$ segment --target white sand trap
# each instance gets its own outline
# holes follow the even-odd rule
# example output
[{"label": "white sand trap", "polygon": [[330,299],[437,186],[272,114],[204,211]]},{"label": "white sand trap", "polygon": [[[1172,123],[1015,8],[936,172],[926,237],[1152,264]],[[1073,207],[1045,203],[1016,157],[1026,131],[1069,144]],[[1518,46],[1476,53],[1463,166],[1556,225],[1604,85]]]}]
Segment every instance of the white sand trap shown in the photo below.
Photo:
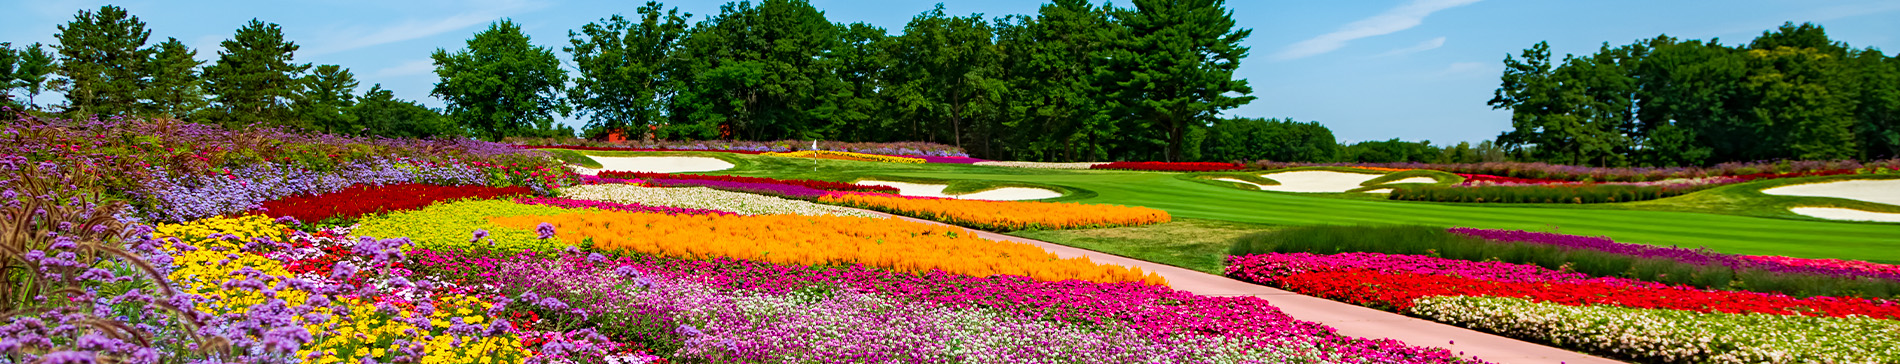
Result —
[{"label": "white sand trap", "polygon": [[1019,187],[1006,187],[966,194],[956,195],[947,195],[942,192],[948,185],[908,183],[904,182],[866,180],[855,183],[859,185],[880,185],[894,187],[900,190],[899,194],[907,196],[934,197],[980,200],[990,200],[1005,201],[1042,199],[1060,197],[1060,193],[1047,189]]},{"label": "white sand trap", "polygon": [[1383,188],[1381,189],[1377,189],[1362,191],[1362,193],[1386,193],[1388,194],[1394,191],[1390,188]]},{"label": "white sand trap", "polygon": [[1900,213],[1884,213],[1842,208],[1810,207],[1796,207],[1789,211],[1802,215],[1824,219],[1858,221],[1895,222],[1900,222]]},{"label": "white sand trap", "polygon": [[1288,192],[1315,193],[1339,193],[1362,187],[1362,183],[1382,175],[1338,172],[1330,171],[1291,171],[1262,175],[1262,177],[1272,179],[1282,184],[1274,186],[1261,186],[1265,190]]},{"label": "white sand trap", "polygon": [[1888,180],[1855,180],[1795,185],[1770,188],[1761,191],[1766,194],[1792,196],[1830,197],[1865,201],[1893,205],[1900,205],[1900,179]]},{"label": "white sand trap", "polygon": [[604,167],[597,169],[592,169],[576,166],[572,166],[578,173],[592,175],[602,171],[618,171],[664,173],[697,172],[716,171],[729,169],[735,166],[730,163],[716,158],[706,157],[611,157],[589,156]]},{"label": "white sand trap", "polygon": [[1407,183],[1436,183],[1439,181],[1430,177],[1424,177],[1411,177],[1393,181],[1386,182],[1386,184]]}]

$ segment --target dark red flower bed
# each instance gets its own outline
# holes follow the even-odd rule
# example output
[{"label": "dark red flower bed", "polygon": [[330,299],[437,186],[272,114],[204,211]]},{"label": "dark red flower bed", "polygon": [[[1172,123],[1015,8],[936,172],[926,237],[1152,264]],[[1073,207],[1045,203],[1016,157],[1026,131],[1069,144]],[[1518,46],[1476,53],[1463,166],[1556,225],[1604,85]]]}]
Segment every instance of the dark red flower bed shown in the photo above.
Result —
[{"label": "dark red flower bed", "polygon": [[1244,169],[1244,165],[1233,163],[1205,162],[1112,162],[1094,165],[1089,168],[1094,169],[1130,170],[1149,171],[1199,172],[1219,171],[1231,171]]},{"label": "dark red flower bed", "polygon": [[1488,296],[1518,298],[1576,306],[1605,305],[1650,309],[1667,309],[1703,312],[1748,313],[1842,317],[1852,315],[1900,320],[1900,303],[1856,298],[1830,297],[1797,298],[1783,295],[1733,291],[1706,291],[1681,286],[1647,287],[1601,282],[1500,282],[1459,277],[1410,273],[1389,273],[1365,270],[1344,270],[1293,274],[1275,279],[1278,286],[1300,293],[1362,305],[1403,311],[1410,308],[1416,299],[1437,296]]},{"label": "dark red flower bed", "polygon": [[601,171],[598,176],[604,178],[639,179],[647,180],[654,179],[689,180],[698,180],[749,183],[776,184],[805,187],[813,189],[832,191],[850,191],[898,193],[898,189],[894,187],[869,185],[859,185],[837,182],[810,180],[780,179],[757,177],[724,176],[716,175],[700,175],[636,172],[614,171]]},{"label": "dark red flower bed", "polygon": [[418,209],[440,201],[476,198],[491,198],[532,195],[533,191],[526,187],[448,186],[418,184],[406,184],[374,186],[354,185],[337,192],[315,195],[301,195],[263,202],[256,212],[275,217],[292,217],[304,222],[318,222],[334,218],[351,219],[374,213]]}]

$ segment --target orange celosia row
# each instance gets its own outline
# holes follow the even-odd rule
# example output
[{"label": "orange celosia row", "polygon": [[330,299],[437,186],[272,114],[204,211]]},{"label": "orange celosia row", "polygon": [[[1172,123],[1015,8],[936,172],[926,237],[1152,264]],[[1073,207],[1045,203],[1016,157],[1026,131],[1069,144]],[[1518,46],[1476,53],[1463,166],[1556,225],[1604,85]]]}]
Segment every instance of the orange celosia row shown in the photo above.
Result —
[{"label": "orange celosia row", "polygon": [[874,210],[991,231],[1009,231],[1031,229],[1059,229],[1134,226],[1168,222],[1172,219],[1168,213],[1153,208],[1071,203],[967,200],[932,198],[920,198],[864,193],[832,193],[820,198],[819,202]]},{"label": "orange celosia row", "polygon": [[1058,281],[1072,279],[1106,283],[1139,281],[1163,286],[1166,282],[1156,274],[1145,274],[1138,268],[1096,264],[1084,258],[1063,259],[1032,245],[983,239],[967,229],[922,224],[894,219],[827,216],[775,215],[750,216],[674,215],[605,211],[588,211],[553,215],[493,217],[488,219],[499,226],[532,230],[544,222],[554,225],[557,238],[574,245],[589,241],[597,249],[691,258],[725,257],[795,265],[860,264],[906,272],[940,270],[951,273],[981,276],[1001,274],[1026,276],[1040,280]]},{"label": "orange celosia row", "polygon": [[784,153],[762,153],[761,155],[767,156],[801,158],[814,158],[859,161],[902,163],[926,163],[926,159],[847,152],[835,151],[797,151]]}]

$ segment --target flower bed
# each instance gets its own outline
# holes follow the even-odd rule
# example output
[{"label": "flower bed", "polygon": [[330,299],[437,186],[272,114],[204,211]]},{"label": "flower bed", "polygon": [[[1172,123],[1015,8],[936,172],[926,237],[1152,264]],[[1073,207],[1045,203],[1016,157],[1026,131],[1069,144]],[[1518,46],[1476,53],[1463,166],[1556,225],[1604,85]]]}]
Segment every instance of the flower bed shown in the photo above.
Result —
[{"label": "flower bed", "polygon": [[1098,265],[1081,258],[1062,259],[1028,244],[993,241],[977,237],[974,232],[960,228],[935,226],[897,220],[854,217],[780,215],[756,216],[693,216],[597,211],[593,212],[495,217],[490,219],[498,227],[526,230],[545,224],[551,224],[560,241],[568,245],[590,244],[592,248],[613,252],[648,254],[695,259],[729,258],[795,265],[838,264],[862,264],[896,271],[917,273],[935,270],[976,276],[1015,275],[1054,281],[1075,279],[1099,282],[1141,282],[1166,284],[1160,277],[1117,266]]},{"label": "flower bed", "polygon": [[900,196],[865,193],[840,192],[820,197],[819,202],[869,209],[985,230],[998,231],[1134,226],[1168,222],[1172,219],[1166,212],[1150,208],[1070,203],[968,200]]},{"label": "flower bed", "polygon": [[46,162],[73,169],[71,175],[89,179],[87,191],[129,203],[133,217],[149,221],[177,222],[254,210],[261,201],[297,195],[329,193],[357,184],[377,185],[411,183],[450,185],[482,184],[494,187],[523,186],[547,192],[547,184],[572,184],[572,175],[544,153],[510,148],[505,145],[465,139],[407,139],[363,138],[324,134],[306,134],[265,127],[233,130],[211,125],[163,120],[124,119],[82,120],[41,119],[6,113],[9,122],[0,128],[0,154],[29,163]]},{"label": "flower bed", "polygon": [[1001,161],[988,161],[974,163],[975,165],[1021,168],[1056,169],[1091,169],[1092,166],[1105,163],[1103,162],[1076,162],[1068,163],[1046,162]]},{"label": "flower bed", "polygon": [[569,187],[561,190],[561,195],[575,199],[671,207],[725,211],[748,215],[786,214],[876,217],[876,215],[857,210],[817,204],[810,202],[744,193],[723,191],[702,187],[653,188],[618,184],[606,184]]},{"label": "flower bed", "polygon": [[658,173],[614,171],[601,171],[598,176],[606,178],[641,179],[656,178],[674,180],[694,180],[751,183],[765,183],[798,186],[814,189],[830,191],[851,191],[897,193],[898,189],[893,187],[877,185],[858,185],[849,183],[813,180],[782,179],[755,177]]},{"label": "flower bed", "polygon": [[1570,184],[1556,184],[1442,186],[1436,185],[1396,186],[1388,197],[1393,200],[1445,202],[1488,203],[1563,203],[1572,204],[1625,202],[1651,200],[1682,195],[1708,188],[1714,185],[1676,184],[1662,185]]},{"label": "flower bed", "polygon": [[[1778,350],[1806,353],[1822,362],[1850,362],[1894,345],[1900,340],[1789,340],[1760,335],[1745,335],[1730,340],[1743,345],[1731,346],[1705,343],[1663,351],[1678,340],[1707,338],[1709,332],[1797,330],[1796,337],[1821,337],[1852,328],[1893,328],[1900,317],[1900,302],[1846,297],[1794,297],[1767,293],[1705,290],[1617,278],[1595,277],[1533,266],[1495,262],[1475,262],[1422,256],[1358,253],[1327,255],[1278,253],[1229,257],[1229,276],[1272,285],[1297,292],[1371,307],[1415,314],[1451,323],[1617,356],[1647,360],[1690,358],[1692,362],[1728,362],[1733,358],[1758,358]],[[1623,313],[1631,327],[1618,326],[1600,321],[1603,312]],[[1706,318],[1712,326],[1688,333],[1665,328],[1702,327]],[[1661,342],[1636,327],[1661,329]],[[1771,362],[1808,362],[1783,357]]]},{"label": "flower bed", "polygon": [[676,358],[687,361],[810,362],[850,355],[873,362],[904,362],[916,358],[958,357],[985,362],[1093,363],[1108,362],[1293,362],[1464,363],[1442,349],[1422,349],[1387,340],[1370,340],[1339,336],[1326,326],[1291,319],[1261,299],[1250,297],[1202,297],[1161,287],[1134,283],[1048,282],[1013,276],[976,277],[941,273],[907,274],[855,265],[819,269],[727,259],[696,260],[568,254],[552,258],[534,255],[503,257],[470,256],[451,252],[419,252],[420,268],[496,288],[510,296],[529,295],[563,302],[573,310],[548,310],[540,321],[593,323],[642,343],[670,343]]},{"label": "flower bed", "polygon": [[437,202],[473,198],[480,199],[533,194],[531,189],[524,187],[447,186],[416,184],[401,184],[380,186],[354,185],[339,191],[325,194],[296,196],[263,202],[257,211],[275,217],[291,217],[304,222],[317,222],[334,219],[348,220],[373,213],[417,209]]},{"label": "flower bed", "polygon": [[1602,306],[1577,306],[1498,297],[1447,297],[1420,298],[1410,312],[1433,320],[1522,338],[1528,338],[1586,351],[1656,362],[1727,363],[1879,363],[1900,362],[1900,321],[1868,318],[1842,318],[1757,314],[1734,314]]},{"label": "flower bed", "polygon": [[796,151],[781,153],[762,153],[761,155],[766,156],[790,158],[813,158],[873,162],[906,163],[921,164],[927,161],[921,158],[902,157],[859,153],[832,151]]},{"label": "flower bed", "polygon": [[1244,170],[1245,166],[1240,164],[1232,163],[1204,162],[1112,162],[1108,163],[1089,165],[1089,169],[1153,171],[1194,172],[1227,171]]},{"label": "flower bed", "polygon": [[594,209],[625,212],[644,212],[659,213],[671,215],[683,214],[690,215],[738,215],[734,213],[725,211],[654,206],[586,200],[579,200],[563,198],[535,197],[531,198],[516,198],[514,202],[527,205],[540,205],[574,209]]}]

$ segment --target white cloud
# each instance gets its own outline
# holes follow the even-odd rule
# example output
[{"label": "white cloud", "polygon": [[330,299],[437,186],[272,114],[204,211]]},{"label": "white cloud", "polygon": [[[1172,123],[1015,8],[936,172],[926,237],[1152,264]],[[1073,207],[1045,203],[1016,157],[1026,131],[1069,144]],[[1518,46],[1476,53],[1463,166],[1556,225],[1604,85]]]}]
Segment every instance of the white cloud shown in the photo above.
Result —
[{"label": "white cloud", "polygon": [[1448,38],[1441,36],[1421,43],[1417,45],[1405,48],[1395,49],[1374,57],[1384,57],[1405,55],[1427,51],[1442,47]]},{"label": "white cloud", "polygon": [[1453,62],[1444,69],[1436,73],[1436,76],[1455,76],[1476,73],[1489,70],[1493,67],[1494,63],[1480,62]]},{"label": "white cloud", "polygon": [[1336,31],[1295,43],[1270,56],[1273,60],[1292,60],[1327,53],[1341,48],[1353,40],[1393,33],[1418,26],[1426,16],[1442,10],[1474,3],[1480,0],[1415,0],[1409,3],[1389,10],[1380,14],[1346,24]]},{"label": "white cloud", "polygon": [[424,59],[412,60],[390,67],[381,69],[367,75],[365,78],[380,78],[404,76],[414,75],[431,72],[435,69],[432,59]]},{"label": "white cloud", "polygon": [[332,36],[312,42],[307,55],[323,55],[367,47],[427,37],[489,23],[514,13],[542,8],[547,4],[537,1],[510,1],[505,0],[495,3],[469,6],[479,10],[433,19],[409,19],[393,25],[377,28],[355,27],[326,32]]}]

